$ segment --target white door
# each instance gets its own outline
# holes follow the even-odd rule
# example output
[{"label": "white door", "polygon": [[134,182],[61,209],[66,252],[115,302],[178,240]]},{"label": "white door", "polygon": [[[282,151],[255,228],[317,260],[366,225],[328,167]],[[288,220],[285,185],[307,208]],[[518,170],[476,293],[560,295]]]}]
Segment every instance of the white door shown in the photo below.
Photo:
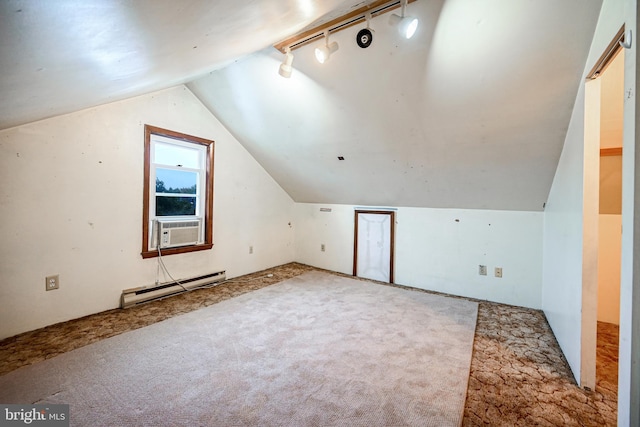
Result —
[{"label": "white door", "polygon": [[394,212],[378,211],[356,211],[355,238],[355,244],[354,275],[360,277],[386,282],[393,283],[393,247],[394,225]]}]

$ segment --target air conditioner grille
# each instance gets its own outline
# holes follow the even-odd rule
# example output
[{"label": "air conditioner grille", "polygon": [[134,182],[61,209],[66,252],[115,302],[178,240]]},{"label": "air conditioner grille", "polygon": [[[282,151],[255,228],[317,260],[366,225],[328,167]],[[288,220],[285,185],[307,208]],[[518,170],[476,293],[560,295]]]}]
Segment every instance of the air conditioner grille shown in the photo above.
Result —
[{"label": "air conditioner grille", "polygon": [[191,244],[197,242],[199,235],[199,230],[197,226],[194,227],[173,229],[170,235],[170,239],[168,242],[169,245]]},{"label": "air conditioner grille", "polygon": [[179,222],[164,222],[163,224],[163,228],[167,229],[168,228],[180,228],[193,227],[197,227],[201,224],[200,223],[199,221],[183,221]]}]

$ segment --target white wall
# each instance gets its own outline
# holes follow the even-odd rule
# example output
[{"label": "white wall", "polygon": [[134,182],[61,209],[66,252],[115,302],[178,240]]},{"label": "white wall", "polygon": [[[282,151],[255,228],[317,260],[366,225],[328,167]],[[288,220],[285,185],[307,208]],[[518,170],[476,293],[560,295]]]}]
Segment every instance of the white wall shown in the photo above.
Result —
[{"label": "white wall", "polygon": [[[225,269],[230,277],[293,261],[293,230],[288,224],[293,218],[293,201],[185,86],[179,87],[6,130],[0,132],[0,236],[0,302],[0,339],[50,324],[117,307],[121,291],[126,288],[152,284],[156,279],[157,262],[155,258],[143,260],[141,256],[143,160],[143,131],[145,123],[209,139],[215,140],[214,249],[166,257],[165,262],[175,278],[182,278]],[[52,274],[60,274],[60,290],[45,292],[44,277]],[[254,245],[254,254],[249,255],[248,246]]]},{"label": "white wall", "polygon": [[[403,208],[398,211],[396,241],[396,275],[397,283],[458,295],[537,309],[541,307],[542,253],[542,213],[536,212]],[[478,275],[478,265],[487,265],[488,276]],[[495,267],[502,267],[502,278],[495,278]]]},{"label": "white wall", "polygon": [[[395,283],[431,290],[527,307],[540,308],[542,260],[542,213],[529,212],[445,209],[398,208],[396,213],[395,268]],[[349,274],[353,273],[354,206],[340,205],[302,204],[296,204],[296,259],[303,263]],[[488,266],[488,276],[480,276],[477,269],[480,264]],[[493,275],[495,267],[503,267],[503,278],[497,278]],[[320,212],[321,207],[331,208],[333,212]],[[324,242],[326,250],[322,252],[320,248]]]},{"label": "white wall", "polygon": [[[584,123],[585,89],[583,84],[579,89],[561,155],[547,203],[544,218],[544,247],[542,305],[548,320],[574,374],[579,383],[580,375],[582,276],[583,223],[582,219],[583,199]],[[620,27],[620,15],[607,18],[613,2],[605,2],[585,69],[587,73]]]},{"label": "white wall", "polygon": [[[578,382],[580,382],[581,361],[580,356],[582,281],[582,253],[583,159],[585,93],[583,84],[579,90],[560,159],[545,211],[544,224],[542,305],[549,322]],[[636,58],[637,37],[636,24],[636,2],[632,0],[604,0],[585,70],[585,74],[590,70],[623,24],[634,33],[633,48],[625,51],[625,85],[623,177],[623,219],[621,289],[620,368],[618,403],[618,425],[629,425],[632,407],[630,398],[632,357],[638,363],[637,355],[632,355],[631,346],[633,339],[631,327],[633,292],[633,261],[635,148]]]},{"label": "white wall", "polygon": [[[295,237],[296,261],[317,267],[348,274],[353,274],[354,227],[355,215],[354,206],[346,205],[296,203],[295,208]],[[321,212],[319,208],[329,208],[332,212]],[[321,251],[321,244],[325,244],[325,252]]]}]

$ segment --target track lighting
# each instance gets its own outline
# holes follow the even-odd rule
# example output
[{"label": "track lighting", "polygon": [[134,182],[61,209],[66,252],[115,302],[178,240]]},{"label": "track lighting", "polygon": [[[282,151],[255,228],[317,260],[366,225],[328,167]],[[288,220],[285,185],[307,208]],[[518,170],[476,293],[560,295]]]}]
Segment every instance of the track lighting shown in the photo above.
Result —
[{"label": "track lighting", "polygon": [[290,53],[290,48],[286,48],[286,55],[285,60],[281,64],[279,68],[279,73],[282,77],[286,78],[290,78],[292,73],[292,63],[294,58],[293,54]]},{"label": "track lighting", "polygon": [[318,62],[323,63],[329,59],[330,55],[339,49],[338,43],[336,42],[329,44],[329,31],[324,31],[325,46],[316,48],[315,51],[315,55]]},{"label": "track lighting", "polygon": [[373,40],[373,32],[370,28],[371,13],[365,14],[365,18],[367,26],[363,29],[358,32],[356,37],[356,41],[359,47],[366,48],[370,46]]},{"label": "track lighting", "polygon": [[396,25],[401,36],[409,40],[415,33],[417,29],[418,25],[418,19],[414,17],[410,16],[405,16],[405,12],[407,0],[401,0],[401,15],[392,14],[389,21],[390,25]]},{"label": "track lighting", "polygon": [[292,36],[273,46],[286,56],[279,69],[279,74],[287,79],[291,76],[293,57],[291,51],[311,43],[315,43],[324,37],[324,46],[315,48],[315,55],[318,62],[323,63],[327,61],[333,52],[337,51],[339,47],[337,42],[329,43],[329,35],[350,27],[360,22],[366,21],[366,27],[357,32],[356,41],[359,47],[366,48],[371,45],[375,34],[370,27],[370,20],[374,17],[380,16],[397,8],[401,8],[400,14],[391,14],[389,21],[390,25],[395,25],[403,38],[410,39],[416,32],[419,20],[415,17],[405,15],[407,4],[417,0],[368,0],[366,5],[362,6],[343,15],[317,25]]}]

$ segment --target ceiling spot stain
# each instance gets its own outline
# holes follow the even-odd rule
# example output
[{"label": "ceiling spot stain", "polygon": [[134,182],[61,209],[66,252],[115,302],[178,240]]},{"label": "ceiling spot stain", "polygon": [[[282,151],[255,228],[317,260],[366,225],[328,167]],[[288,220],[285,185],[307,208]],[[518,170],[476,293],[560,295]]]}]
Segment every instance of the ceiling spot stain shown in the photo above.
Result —
[{"label": "ceiling spot stain", "polygon": [[197,49],[199,47],[197,46],[193,46],[193,49]]},{"label": "ceiling spot stain", "polygon": [[459,223],[461,221],[458,219],[454,219],[456,220],[454,221]]}]

